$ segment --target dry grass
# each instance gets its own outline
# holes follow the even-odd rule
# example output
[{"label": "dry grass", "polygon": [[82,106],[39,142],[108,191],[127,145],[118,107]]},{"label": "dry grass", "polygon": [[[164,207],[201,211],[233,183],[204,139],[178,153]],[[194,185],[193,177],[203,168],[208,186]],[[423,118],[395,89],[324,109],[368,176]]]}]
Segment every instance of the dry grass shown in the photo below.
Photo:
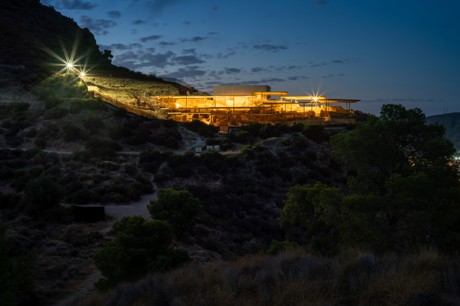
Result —
[{"label": "dry grass", "polygon": [[[424,250],[412,255],[403,256],[391,254],[378,258],[372,254],[353,251],[346,252],[335,258],[321,259],[299,252],[287,252],[274,257],[258,256],[244,257],[234,262],[215,262],[202,266],[193,264],[167,274],[152,276],[136,283],[123,286],[108,294],[109,299],[106,305],[260,305],[458,305],[460,272],[458,259],[445,256],[434,250]],[[90,300],[85,305],[96,305]]]}]

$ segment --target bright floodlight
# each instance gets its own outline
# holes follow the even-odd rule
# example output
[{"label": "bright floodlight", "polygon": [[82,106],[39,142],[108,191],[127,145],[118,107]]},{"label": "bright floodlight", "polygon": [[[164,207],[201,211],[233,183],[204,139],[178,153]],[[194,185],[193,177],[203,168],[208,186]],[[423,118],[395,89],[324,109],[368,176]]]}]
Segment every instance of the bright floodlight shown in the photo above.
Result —
[{"label": "bright floodlight", "polygon": [[314,96],[313,99],[314,102],[317,102],[318,101],[318,97],[316,96]]},{"label": "bright floodlight", "polygon": [[79,75],[81,78],[85,77],[86,75],[87,74],[83,71],[81,71]]},{"label": "bright floodlight", "polygon": [[69,62],[67,62],[66,65],[67,68],[69,69],[73,68],[73,63]]}]

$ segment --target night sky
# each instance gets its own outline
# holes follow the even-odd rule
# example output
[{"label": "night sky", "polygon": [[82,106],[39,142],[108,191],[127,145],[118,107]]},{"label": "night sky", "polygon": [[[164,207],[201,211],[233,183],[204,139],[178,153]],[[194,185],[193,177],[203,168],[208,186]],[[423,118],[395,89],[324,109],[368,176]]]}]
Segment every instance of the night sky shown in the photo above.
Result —
[{"label": "night sky", "polygon": [[305,95],[318,93],[330,98],[350,98],[363,100],[353,108],[376,114],[383,103],[397,103],[409,108],[419,107],[428,115],[460,111],[460,0],[289,0],[279,1],[259,0],[41,0],[43,4],[51,5],[64,15],[73,18],[80,26],[89,28],[96,38],[101,50],[110,49],[114,56],[113,63],[134,70],[163,77],[181,80],[200,90],[211,93],[213,85],[226,84],[267,84],[277,91],[288,91],[292,95]]}]

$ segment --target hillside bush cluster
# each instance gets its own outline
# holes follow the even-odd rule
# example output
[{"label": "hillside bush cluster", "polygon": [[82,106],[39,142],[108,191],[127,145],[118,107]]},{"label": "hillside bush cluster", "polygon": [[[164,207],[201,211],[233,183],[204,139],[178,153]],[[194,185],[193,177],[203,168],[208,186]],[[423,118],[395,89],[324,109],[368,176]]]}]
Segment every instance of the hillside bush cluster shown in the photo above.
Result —
[{"label": "hillside bush cluster", "polygon": [[460,278],[458,258],[445,256],[432,249],[426,249],[409,255],[390,254],[380,257],[369,253],[352,250],[343,252],[332,258],[320,258],[301,252],[285,252],[275,256],[258,256],[244,257],[234,262],[215,262],[204,265],[192,264],[162,275],[154,274],[140,281],[123,285],[103,296],[94,296],[85,302],[89,306],[108,301],[107,305],[179,305],[341,305],[355,305],[359,306],[376,305],[456,305],[458,301],[457,282]]},{"label": "hillside bush cluster", "polygon": [[156,220],[148,221],[141,217],[137,216],[125,217],[114,225],[115,235],[115,239],[104,246],[95,256],[95,264],[101,272],[103,276],[96,285],[99,289],[107,289],[121,282],[132,281],[155,271],[160,272],[165,271],[184,263],[188,261],[189,257],[186,252],[174,249],[171,246],[173,238],[173,229],[167,222]]},{"label": "hillside bush cluster", "polygon": [[13,102],[6,104],[0,106],[0,135],[4,138],[7,145],[11,147],[17,147],[22,144],[24,140],[24,136],[33,136],[31,135],[21,135],[21,132],[26,129],[31,125],[31,119],[27,111],[31,104],[21,102],[17,102],[13,101]]},{"label": "hillside bush cluster", "polygon": [[152,218],[153,219],[167,222],[171,225],[175,235],[178,239],[182,237],[191,230],[195,223],[197,217],[200,213],[202,209],[200,202],[193,194],[186,190],[160,189],[157,196],[159,199],[151,201],[148,205],[148,209]]},{"label": "hillside bush cluster", "polygon": [[281,231],[277,223],[278,210],[289,187],[297,183],[312,183],[316,181],[335,184],[343,182],[340,170],[330,162],[326,155],[316,151],[316,144],[298,132],[281,138],[267,139],[245,149],[241,154],[228,156],[215,152],[207,152],[197,155],[193,153],[177,154],[167,154],[156,151],[147,151],[141,154],[139,165],[155,174],[155,182],[161,187],[186,188],[203,203],[204,214],[200,221],[205,227],[212,228],[218,227],[223,229],[224,234],[212,230],[198,231],[192,234],[194,241],[199,244],[213,249],[229,257],[265,249],[273,239],[282,239]]},{"label": "hillside bush cluster", "polygon": [[14,240],[7,238],[5,234],[6,230],[0,218],[0,297],[1,305],[8,306],[25,305],[34,303],[35,297],[34,287],[33,268],[35,257],[34,252],[22,252],[14,251]]},{"label": "hillside bush cluster", "polygon": [[[458,251],[460,228],[457,221],[460,216],[460,191],[458,170],[448,163],[454,151],[452,143],[444,138],[444,129],[438,125],[426,125],[424,114],[418,109],[408,110],[398,105],[385,105],[382,109],[380,117],[374,117],[349,132],[334,136],[331,143],[333,155],[348,173],[348,188],[346,192],[335,187],[317,183],[291,187],[281,212],[280,224],[288,233],[287,238],[307,244],[310,250],[325,254],[335,254],[345,247],[356,247],[380,253],[391,251],[405,252],[428,245],[450,252]],[[290,235],[289,231],[300,228],[304,235]]]}]

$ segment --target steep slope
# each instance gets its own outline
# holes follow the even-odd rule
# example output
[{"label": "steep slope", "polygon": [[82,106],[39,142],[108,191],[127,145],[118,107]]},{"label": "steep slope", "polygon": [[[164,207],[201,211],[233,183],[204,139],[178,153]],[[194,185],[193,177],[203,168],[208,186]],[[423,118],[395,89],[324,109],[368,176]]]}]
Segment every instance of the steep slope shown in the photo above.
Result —
[{"label": "steep slope", "polygon": [[444,126],[446,130],[446,137],[453,142],[456,149],[460,151],[460,113],[452,113],[444,114],[440,115],[430,116],[426,118],[428,123],[432,124],[436,123],[440,124]]},{"label": "steep slope", "polygon": [[80,63],[91,68],[92,74],[102,77],[110,76],[114,78],[133,79],[147,83],[152,83],[175,88],[176,94],[183,94],[197,91],[193,88],[172,82],[168,82],[156,77],[134,72],[122,67],[118,67],[111,64],[110,52],[105,52],[99,48],[93,34],[87,28],[81,29],[74,20],[59,13],[51,7],[40,4],[39,0],[31,0],[15,1],[5,0],[0,3],[0,71],[6,68],[15,68],[23,71],[20,80],[27,83],[40,81],[54,71],[61,69],[65,64],[61,61],[72,57],[72,52],[76,54],[75,58],[82,58]]}]

